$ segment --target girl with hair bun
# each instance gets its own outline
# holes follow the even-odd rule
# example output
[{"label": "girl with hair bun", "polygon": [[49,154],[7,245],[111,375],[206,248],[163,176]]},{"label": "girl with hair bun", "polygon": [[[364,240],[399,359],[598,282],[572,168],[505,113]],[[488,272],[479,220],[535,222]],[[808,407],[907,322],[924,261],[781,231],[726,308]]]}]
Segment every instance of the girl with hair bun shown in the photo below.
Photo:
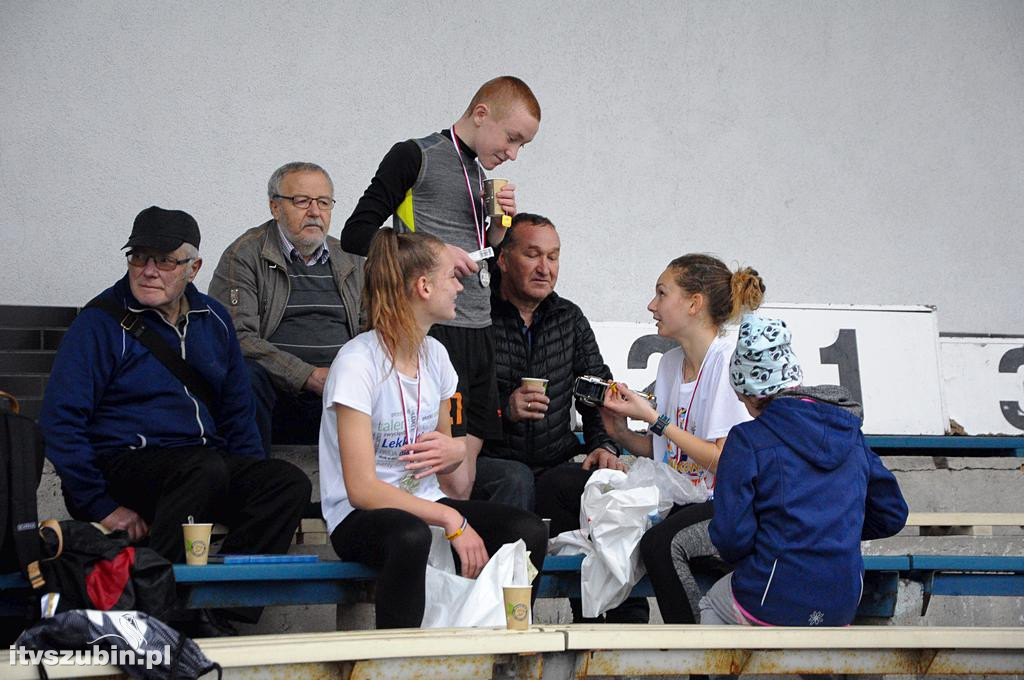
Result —
[{"label": "girl with hair bun", "polygon": [[[729,366],[735,343],[724,337],[724,324],[761,305],[765,289],[761,276],[749,267],[732,272],[721,260],[705,254],[690,254],[674,259],[656,281],[655,295],[648,307],[657,322],[659,335],[676,341],[680,346],[665,353],[659,363],[655,392],[660,414],[648,401],[620,383],[607,392],[602,417],[608,434],[635,455],[651,457],[667,464],[712,494],[719,456],[732,426],[751,419],[743,405],[738,401],[730,383]],[[648,530],[641,541],[640,550],[656,594],[663,620],[667,623],[695,623],[701,594],[690,570],[690,559],[718,557],[706,530],[713,513],[711,501],[672,508],[668,517]],[[627,425],[627,418],[642,420],[650,424],[646,434],[632,432]]]},{"label": "girl with hair bun", "polygon": [[463,576],[475,578],[499,546],[523,538],[537,571],[542,569],[547,539],[547,528],[537,516],[515,508],[481,501],[456,500],[445,497],[446,478],[464,462],[464,442],[451,438],[450,401],[456,394],[457,376],[444,347],[427,333],[433,323],[454,318],[456,295],[462,290],[448,249],[438,238],[422,233],[397,233],[385,227],[374,236],[365,264],[364,305],[368,329],[344,345],[335,358],[326,381],[319,445],[320,483],[323,512],[335,551],[342,559],[362,562],[379,570],[376,592],[377,628],[420,627],[424,611],[424,577],[431,540],[430,526],[443,527]]}]

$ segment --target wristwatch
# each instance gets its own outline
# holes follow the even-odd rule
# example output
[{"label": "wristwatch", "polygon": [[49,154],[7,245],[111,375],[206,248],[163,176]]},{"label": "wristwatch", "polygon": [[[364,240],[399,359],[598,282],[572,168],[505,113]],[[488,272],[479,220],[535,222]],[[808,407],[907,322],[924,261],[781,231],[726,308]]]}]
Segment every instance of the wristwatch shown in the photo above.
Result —
[{"label": "wristwatch", "polygon": [[648,427],[648,431],[657,436],[662,436],[665,429],[670,423],[669,418],[662,413],[655,422]]}]

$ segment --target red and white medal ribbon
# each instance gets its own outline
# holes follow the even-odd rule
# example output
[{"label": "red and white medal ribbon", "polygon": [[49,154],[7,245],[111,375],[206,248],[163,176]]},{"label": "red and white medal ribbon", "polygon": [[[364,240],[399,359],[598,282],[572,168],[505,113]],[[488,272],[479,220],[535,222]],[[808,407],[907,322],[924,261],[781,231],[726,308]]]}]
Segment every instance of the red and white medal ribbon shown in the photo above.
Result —
[{"label": "red and white medal ribbon", "polygon": [[[490,277],[484,253],[485,248],[486,228],[483,213],[482,193],[483,193],[482,172],[476,160],[479,193],[474,195],[466,166],[462,157],[459,141],[454,131],[454,125],[448,130],[463,171],[473,216],[473,227],[479,249],[476,254],[480,257],[473,257],[474,253],[469,254],[473,259],[479,262],[480,268],[478,274],[481,285],[485,288],[489,287]],[[477,204],[480,200],[480,209],[478,213]]]}]

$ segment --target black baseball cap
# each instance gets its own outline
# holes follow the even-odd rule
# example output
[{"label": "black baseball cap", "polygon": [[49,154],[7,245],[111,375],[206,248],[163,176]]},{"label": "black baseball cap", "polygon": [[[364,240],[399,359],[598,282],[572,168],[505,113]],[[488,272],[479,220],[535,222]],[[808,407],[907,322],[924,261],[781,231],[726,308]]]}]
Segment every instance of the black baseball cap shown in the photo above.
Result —
[{"label": "black baseball cap", "polygon": [[175,210],[166,210],[156,206],[152,206],[141,211],[135,219],[130,238],[122,248],[148,247],[166,253],[176,250],[184,243],[189,243],[198,248],[200,243],[200,232],[196,220],[186,212]]}]

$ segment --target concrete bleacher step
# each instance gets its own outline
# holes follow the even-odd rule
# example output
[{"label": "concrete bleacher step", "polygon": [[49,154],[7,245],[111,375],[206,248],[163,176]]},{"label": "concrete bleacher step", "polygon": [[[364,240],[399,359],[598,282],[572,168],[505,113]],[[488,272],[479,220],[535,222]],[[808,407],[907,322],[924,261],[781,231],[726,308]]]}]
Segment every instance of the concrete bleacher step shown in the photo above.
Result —
[{"label": "concrete bleacher step", "polygon": [[67,328],[78,314],[78,308],[70,306],[0,305],[0,328],[11,329],[37,329],[41,330],[56,329],[61,330]]},{"label": "concrete bleacher step", "polygon": [[[978,628],[960,627],[746,628],[737,626],[615,625],[536,625],[523,632],[500,629],[415,629],[259,636],[198,640],[204,654],[224,668],[226,678],[386,678],[396,680],[430,677],[452,679],[511,676],[521,680],[579,680],[584,678],[671,677],[692,673],[773,675],[803,673],[951,675],[964,674],[1018,674],[1024,671],[1024,637],[1017,628]],[[113,666],[49,666],[50,678],[107,677],[121,672]],[[37,678],[37,668],[12,663],[0,652],[0,663],[11,680]]]},{"label": "concrete bleacher step", "polygon": [[17,328],[0,328],[0,349],[11,350],[56,349],[63,335],[64,330],[23,329]]},{"label": "concrete bleacher step", "polygon": [[9,375],[13,377],[22,376],[31,377],[36,376],[41,377],[49,374],[55,357],[55,351],[43,350],[13,350],[11,351],[0,351],[0,375]]},{"label": "concrete bleacher step", "polygon": [[34,418],[38,417],[45,389],[56,351],[67,328],[77,315],[78,309],[74,307],[48,307],[0,305],[0,389],[10,393],[18,399],[22,414]]},{"label": "concrete bleacher step", "polygon": [[995,527],[1007,527],[1024,528],[1024,513],[940,512],[910,512],[908,518],[907,527],[918,527],[920,536],[992,536]]}]

